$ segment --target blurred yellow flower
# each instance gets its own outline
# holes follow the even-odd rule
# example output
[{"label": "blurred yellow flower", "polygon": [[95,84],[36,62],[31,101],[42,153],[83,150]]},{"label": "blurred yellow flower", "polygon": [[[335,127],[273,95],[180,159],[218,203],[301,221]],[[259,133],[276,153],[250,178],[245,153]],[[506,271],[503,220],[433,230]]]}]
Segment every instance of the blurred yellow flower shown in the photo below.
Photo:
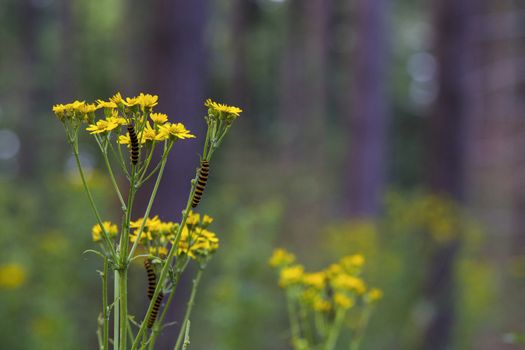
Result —
[{"label": "blurred yellow flower", "polygon": [[334,296],[334,301],[335,305],[344,309],[348,309],[355,305],[355,301],[351,298],[342,293],[336,293]]},{"label": "blurred yellow flower", "polygon": [[279,287],[285,288],[291,285],[296,284],[301,282],[303,275],[304,271],[304,267],[301,265],[293,265],[295,266],[285,267],[281,270],[280,274]]},{"label": "blurred yellow flower", "polygon": [[380,290],[376,288],[373,288],[365,294],[364,299],[366,303],[373,303],[381,299],[383,295],[383,292]]},{"label": "blurred yellow flower", "polygon": [[[110,238],[115,238],[118,234],[118,228],[116,224],[113,224],[109,221],[106,221],[102,222],[104,229]],[[102,240],[102,232],[103,232],[99,224],[95,224],[92,228],[92,238],[94,242],[98,242]]]},{"label": "blurred yellow flower", "polygon": [[347,291],[354,292],[360,295],[364,294],[366,290],[366,286],[364,281],[361,279],[344,273],[336,276],[332,279],[332,284],[335,289],[345,290]]},{"label": "blurred yellow flower", "polygon": [[279,249],[275,249],[272,255],[269,260],[269,265],[273,267],[280,267],[291,264],[295,261],[295,255],[281,248],[277,248]]},{"label": "blurred yellow flower", "polygon": [[17,263],[7,263],[0,266],[0,289],[14,289],[18,288],[24,284],[27,277],[27,273],[25,268],[21,265]]},{"label": "blurred yellow flower", "polygon": [[326,276],[324,272],[318,272],[314,273],[308,273],[304,275],[303,280],[304,284],[318,289],[323,289],[325,286]]}]

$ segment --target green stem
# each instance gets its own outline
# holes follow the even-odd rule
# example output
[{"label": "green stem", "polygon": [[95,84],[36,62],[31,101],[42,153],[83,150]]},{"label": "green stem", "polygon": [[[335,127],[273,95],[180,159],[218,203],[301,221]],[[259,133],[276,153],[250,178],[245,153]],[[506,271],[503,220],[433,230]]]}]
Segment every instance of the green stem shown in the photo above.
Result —
[{"label": "green stem", "polygon": [[114,247],[105,229],[103,224],[99,213],[94,201],[94,199],[89,188],[80,162],[78,150],[78,142],[76,139],[71,142],[75,159],[81,178],[84,189],[87,195],[93,212],[101,229],[103,237],[111,252],[112,257],[116,262],[117,255]]},{"label": "green stem", "polygon": [[326,333],[324,317],[321,313],[320,311],[315,311],[314,319],[315,321],[315,326],[319,337],[324,343],[324,340]]},{"label": "green stem", "polygon": [[119,289],[120,295],[120,350],[126,350],[127,338],[127,326],[128,322],[127,311],[127,268],[124,268],[121,272]]},{"label": "green stem", "polygon": [[187,350],[188,346],[189,348],[190,340],[189,334],[190,332],[190,320],[188,320],[185,329],[185,333],[184,340],[182,348],[182,350]]},{"label": "green stem", "polygon": [[204,268],[200,267],[194,280],[193,281],[193,285],[189,301],[188,302],[187,307],[179,334],[174,349],[175,350],[179,349],[184,337],[186,327],[188,326],[189,318],[191,314],[194,303],[196,292],[201,278],[204,270]]},{"label": "green stem", "polygon": [[119,319],[120,313],[119,300],[120,294],[119,290],[120,286],[120,274],[119,270],[114,270],[114,300],[113,304],[114,309],[113,330],[113,350],[119,350],[119,324],[120,326]]},{"label": "green stem", "polygon": [[291,291],[287,290],[286,294],[287,306],[288,314],[291,328],[292,342],[292,343],[295,349],[295,347],[296,341],[300,339],[300,329],[296,311],[295,308],[295,301]]},{"label": "green stem", "polygon": [[333,350],[337,342],[338,337],[339,335],[346,311],[345,309],[341,308],[339,308],[336,312],[335,320],[330,329],[325,345],[324,350]]},{"label": "green stem", "polygon": [[122,196],[119,188],[117,183],[108,158],[107,153],[103,152],[103,157],[110,176],[111,181],[115,190],[121,205],[123,212],[126,212],[127,208]]},{"label": "green stem", "polygon": [[172,289],[169,295],[162,312],[160,316],[154,326],[152,331],[149,348],[150,350],[154,350],[154,345],[159,334],[162,328],[162,325],[172,300],[175,294],[178,283],[181,275],[184,270],[185,265],[181,270],[177,271],[175,278],[175,283],[172,287]]},{"label": "green stem", "polygon": [[144,182],[142,181],[146,173],[152,158],[156,143],[153,141],[148,155],[146,160],[143,164],[143,167],[140,173],[139,180],[136,182],[140,184]]},{"label": "green stem", "polygon": [[136,192],[135,181],[137,175],[136,172],[136,167],[132,165],[127,207],[123,220],[119,247],[120,249],[120,263],[118,267],[121,271],[119,292],[120,296],[120,339],[121,343],[120,346],[121,350],[127,350],[127,327],[129,322],[128,317],[127,294],[127,282],[129,262],[128,254],[129,230],[131,218],[131,214]]},{"label": "green stem", "polygon": [[352,338],[349,347],[350,350],[358,350],[359,348],[364,334],[364,330],[365,330],[370,318],[371,312],[371,306],[367,306],[363,312],[362,318],[361,319],[355,332],[355,334]]},{"label": "green stem", "polygon": [[167,156],[169,153],[173,144],[170,144],[165,150],[163,157],[161,161],[161,166],[151,195],[140,227],[135,241],[129,253],[128,260],[132,258],[135,251],[137,247],[144,229],[146,221],[149,215],[156,195],[158,190],[163,173],[167,160]]},{"label": "green stem", "polygon": [[103,343],[102,350],[109,350],[109,321],[108,298],[108,267],[109,263],[107,257],[104,260],[104,267],[102,279],[102,303],[103,311],[102,309],[103,321]]}]

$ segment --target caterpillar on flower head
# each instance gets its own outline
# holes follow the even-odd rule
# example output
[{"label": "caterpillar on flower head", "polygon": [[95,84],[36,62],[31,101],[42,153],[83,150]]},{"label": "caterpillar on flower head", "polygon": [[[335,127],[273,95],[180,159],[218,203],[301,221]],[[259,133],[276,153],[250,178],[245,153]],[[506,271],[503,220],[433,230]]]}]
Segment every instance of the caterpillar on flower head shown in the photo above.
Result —
[{"label": "caterpillar on flower head", "polygon": [[130,150],[131,148],[130,156],[132,164],[135,165],[138,163],[139,155],[139,143],[138,139],[134,126],[132,122],[131,122],[127,124],[127,128],[129,136],[130,142]]},{"label": "caterpillar on flower head", "polygon": [[196,208],[199,203],[202,197],[202,195],[206,185],[209,173],[209,162],[206,160],[202,160],[201,163],[199,171],[199,175],[198,177],[192,202],[192,208]]},{"label": "caterpillar on flower head", "polygon": [[161,292],[156,299],[151,313],[149,318],[148,319],[147,324],[147,328],[152,328],[155,322],[159,312],[163,297],[163,293]]},{"label": "caterpillar on flower head", "polygon": [[153,267],[150,260],[149,259],[145,259],[144,261],[144,265],[147,273],[148,284],[147,289],[147,295],[150,300],[152,299],[156,286],[156,275]]}]

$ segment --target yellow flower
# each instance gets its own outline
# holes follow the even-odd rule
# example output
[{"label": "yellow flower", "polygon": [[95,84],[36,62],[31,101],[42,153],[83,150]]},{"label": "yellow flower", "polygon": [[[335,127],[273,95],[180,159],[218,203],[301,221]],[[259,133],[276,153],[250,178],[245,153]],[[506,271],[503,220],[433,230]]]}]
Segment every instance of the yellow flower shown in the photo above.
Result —
[{"label": "yellow flower", "polygon": [[303,282],[305,285],[313,287],[317,289],[323,289],[325,285],[326,277],[324,272],[319,272],[315,273],[311,273],[305,274],[303,278]]},{"label": "yellow flower", "polygon": [[213,221],[213,218],[207,215],[204,215],[202,220],[202,224],[205,226],[206,226],[210,225]]},{"label": "yellow flower", "polygon": [[206,99],[204,106],[208,107],[210,113],[211,113],[215,112],[219,114],[222,113],[226,114],[227,116],[231,116],[235,118],[239,116],[242,111],[243,110],[239,108],[234,106],[228,106],[228,105],[215,102],[210,99]]},{"label": "yellow flower", "polygon": [[84,113],[85,108],[85,102],[76,100],[76,101],[63,105],[65,104],[58,104],[53,106],[52,109],[56,116],[62,121],[66,118],[73,118],[77,112]]},{"label": "yellow flower", "polygon": [[124,103],[125,105],[130,107],[138,105],[139,106],[143,109],[146,108],[151,108],[157,105],[158,103],[158,97],[157,95],[153,95],[141,93],[137,96],[132,98],[127,97],[125,102]]},{"label": "yellow flower", "polygon": [[368,291],[364,297],[365,302],[370,304],[375,302],[381,299],[383,295],[383,292],[380,290],[376,288],[372,288],[369,292]]},{"label": "yellow flower", "polygon": [[168,251],[167,247],[150,247],[149,249],[149,253],[155,256],[161,257],[165,257],[168,255]]},{"label": "yellow flower", "polygon": [[0,265],[0,289],[15,289],[21,286],[25,283],[27,277],[27,273],[25,268],[21,265],[17,263],[8,263],[6,264]]},{"label": "yellow flower", "polygon": [[200,221],[200,214],[192,211],[190,211],[187,218],[186,223],[186,224],[190,226],[197,225]]},{"label": "yellow flower", "polygon": [[109,101],[117,105],[125,105],[126,103],[122,97],[120,93],[121,92],[117,92],[114,96],[110,97]]},{"label": "yellow flower", "polygon": [[304,270],[303,266],[299,265],[293,265],[295,266],[286,267],[281,270],[280,275],[279,286],[283,288],[287,287],[294,284],[301,282],[303,276]]},{"label": "yellow flower", "polygon": [[158,134],[157,135],[156,140],[161,141],[171,138],[180,139],[195,138],[195,136],[188,131],[182,123],[166,123],[163,125],[159,126]]},{"label": "yellow flower", "polygon": [[[102,222],[104,229],[110,238],[115,238],[118,234],[118,228],[116,224],[113,224],[109,221],[106,221]],[[95,224],[92,228],[92,238],[94,242],[97,242],[102,240],[102,232],[101,228],[99,224]]]},{"label": "yellow flower", "polygon": [[116,142],[122,145],[129,145],[130,143],[130,138],[128,132],[127,134],[118,136],[118,141]]},{"label": "yellow flower", "polygon": [[284,249],[278,248],[279,249],[275,249],[272,255],[269,260],[269,265],[273,267],[280,267],[291,264],[295,261],[295,256]]},{"label": "yellow flower", "polygon": [[100,120],[93,124],[89,125],[87,129],[85,130],[90,131],[91,134],[96,134],[110,131],[118,127],[120,125],[115,122],[115,121],[104,120]]},{"label": "yellow flower", "polygon": [[118,116],[118,113],[114,113],[114,114],[106,119],[109,123],[113,123],[118,125],[119,126],[123,126],[128,124],[126,123],[128,123],[126,119]]},{"label": "yellow flower", "polygon": [[354,306],[355,302],[354,300],[348,297],[342,293],[336,293],[334,296],[334,303],[338,306],[344,309],[348,309]]},{"label": "yellow flower", "polygon": [[365,259],[363,255],[359,254],[355,254],[355,255],[346,256],[341,259],[341,264],[345,267],[360,267],[364,265],[365,261]]},{"label": "yellow flower", "polygon": [[152,113],[150,116],[151,120],[156,124],[163,124],[168,121],[168,117],[166,114],[160,113]]},{"label": "yellow flower", "polygon": [[118,107],[116,103],[112,101],[104,101],[99,99],[98,101],[97,99],[97,109],[104,108],[113,109]]},{"label": "yellow flower", "polygon": [[314,299],[313,306],[314,310],[324,312],[329,311],[331,308],[331,303],[321,297],[318,297]]},{"label": "yellow flower", "polygon": [[364,294],[366,290],[366,286],[363,280],[359,278],[343,273],[338,275],[333,278],[332,284],[335,289],[347,290],[346,291],[354,292],[360,295]]},{"label": "yellow flower", "polygon": [[53,105],[52,110],[57,116],[59,115],[63,115],[67,110],[67,109],[66,105],[60,104],[55,104],[57,105]]},{"label": "yellow flower", "polygon": [[77,110],[82,113],[85,114],[92,113],[96,111],[97,107],[95,104],[87,104],[83,103],[85,104],[80,105]]},{"label": "yellow flower", "polygon": [[140,136],[142,136],[139,138],[143,139],[141,143],[143,143],[146,141],[154,141],[156,138],[156,133],[155,129],[152,128],[149,122],[147,122]]}]

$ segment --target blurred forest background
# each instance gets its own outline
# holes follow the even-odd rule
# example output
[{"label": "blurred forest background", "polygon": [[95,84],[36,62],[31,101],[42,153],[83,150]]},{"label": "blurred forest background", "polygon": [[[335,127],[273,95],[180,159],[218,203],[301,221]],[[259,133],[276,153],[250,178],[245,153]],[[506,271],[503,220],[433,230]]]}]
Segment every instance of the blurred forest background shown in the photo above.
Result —
[{"label": "blurred forest background", "polygon": [[[202,209],[216,218],[215,227],[222,245],[199,292],[192,327],[192,349],[289,349],[284,299],[266,262],[274,246],[284,246],[296,253],[309,269],[317,269],[345,254],[361,252],[367,257],[367,278],[386,293],[372,319],[362,348],[369,350],[386,349],[519,349],[508,333],[525,331],[525,185],[525,1],[516,0],[237,0],[147,1],[129,0],[1,0],[0,7],[0,342],[5,349],[93,349],[96,345],[96,319],[100,306],[99,258],[81,253],[92,247],[90,229],[94,222],[60,125],[51,112],[51,104],[104,98],[118,91],[129,97],[142,91],[160,95],[159,111],[183,122],[201,138],[177,145],[154,210],[165,220],[178,218],[197,162],[204,125],[204,99],[210,97],[245,109],[217,156]],[[96,146],[88,139],[80,146],[84,164],[92,166],[90,182],[100,202],[118,218],[118,206],[101,171]],[[144,304],[144,270],[136,267],[131,303]]]}]

